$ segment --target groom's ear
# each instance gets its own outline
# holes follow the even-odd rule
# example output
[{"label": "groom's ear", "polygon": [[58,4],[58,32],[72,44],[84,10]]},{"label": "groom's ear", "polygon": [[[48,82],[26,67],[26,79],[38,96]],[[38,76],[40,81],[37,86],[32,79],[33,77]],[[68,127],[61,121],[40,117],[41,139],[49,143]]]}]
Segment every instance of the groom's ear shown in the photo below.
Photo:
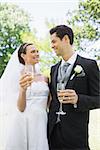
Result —
[{"label": "groom's ear", "polygon": [[70,41],[68,35],[66,35],[65,34],[64,39],[66,43],[70,43]]}]

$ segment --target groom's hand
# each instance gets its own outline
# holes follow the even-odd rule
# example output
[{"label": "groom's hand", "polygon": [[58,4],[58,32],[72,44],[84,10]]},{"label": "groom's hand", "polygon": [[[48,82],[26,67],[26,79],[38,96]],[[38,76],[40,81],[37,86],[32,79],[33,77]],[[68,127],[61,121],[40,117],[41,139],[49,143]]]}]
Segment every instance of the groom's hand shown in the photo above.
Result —
[{"label": "groom's hand", "polygon": [[75,90],[69,89],[64,90],[60,91],[59,96],[63,97],[63,100],[61,102],[65,104],[69,104],[67,103],[73,104],[77,104],[78,99],[78,95],[76,94]]}]

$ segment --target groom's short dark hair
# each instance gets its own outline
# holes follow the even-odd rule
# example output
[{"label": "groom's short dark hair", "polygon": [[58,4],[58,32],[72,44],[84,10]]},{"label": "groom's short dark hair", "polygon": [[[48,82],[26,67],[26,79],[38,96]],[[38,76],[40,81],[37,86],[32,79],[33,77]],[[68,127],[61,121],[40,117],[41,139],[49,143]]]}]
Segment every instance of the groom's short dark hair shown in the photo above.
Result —
[{"label": "groom's short dark hair", "polygon": [[50,30],[50,34],[53,35],[51,34],[56,33],[57,37],[58,37],[62,40],[65,35],[69,35],[68,36],[70,40],[70,44],[72,45],[74,40],[74,37],[73,30],[69,27],[65,25],[59,25],[55,27]]}]

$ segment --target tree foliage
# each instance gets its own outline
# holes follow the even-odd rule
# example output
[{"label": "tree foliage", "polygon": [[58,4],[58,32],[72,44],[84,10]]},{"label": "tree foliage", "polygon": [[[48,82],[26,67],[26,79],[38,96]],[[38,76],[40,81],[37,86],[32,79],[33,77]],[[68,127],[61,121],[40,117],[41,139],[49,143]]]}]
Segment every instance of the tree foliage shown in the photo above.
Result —
[{"label": "tree foliage", "polygon": [[41,62],[42,66],[40,67],[42,67],[42,71],[44,74],[49,76],[50,69],[52,65],[56,63],[58,59],[57,55],[56,57],[52,50],[50,46],[50,40],[48,36],[46,38],[40,41],[40,45],[39,49],[41,50],[40,53]]},{"label": "tree foliage", "polygon": [[[99,21],[100,15],[100,4],[99,0],[81,0],[79,4],[79,6],[78,10],[75,11],[71,13],[69,12],[67,15],[67,21],[72,27],[74,31],[75,37],[75,43],[78,49],[84,50],[86,47],[94,43],[99,40],[100,34],[100,29],[99,31],[100,25],[99,23],[100,19]],[[96,53],[98,51],[97,49]]]},{"label": "tree foliage", "polygon": [[2,3],[0,3],[0,77],[10,57],[13,52],[20,44],[21,43],[22,43],[21,35],[25,32],[29,32],[30,31],[29,24],[29,18],[27,14],[17,6],[12,4]]}]

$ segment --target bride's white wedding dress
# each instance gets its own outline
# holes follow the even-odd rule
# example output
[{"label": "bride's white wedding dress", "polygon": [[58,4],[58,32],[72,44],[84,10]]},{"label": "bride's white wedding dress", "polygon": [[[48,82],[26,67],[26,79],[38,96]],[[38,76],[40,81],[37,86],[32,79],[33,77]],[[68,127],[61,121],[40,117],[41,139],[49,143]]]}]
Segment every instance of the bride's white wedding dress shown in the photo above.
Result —
[{"label": "bride's white wedding dress", "polygon": [[[11,114],[8,118],[8,122],[11,124],[7,124],[7,128],[9,129],[6,133],[6,137],[5,142],[6,140],[6,146],[4,150],[48,150],[47,133],[47,114],[46,109],[48,97],[49,89],[47,83],[43,81],[42,82],[38,81],[39,82],[33,82],[30,88],[29,86],[26,93],[27,105],[24,112],[20,112],[18,109],[15,114]],[[10,118],[10,122],[9,120]]]}]

